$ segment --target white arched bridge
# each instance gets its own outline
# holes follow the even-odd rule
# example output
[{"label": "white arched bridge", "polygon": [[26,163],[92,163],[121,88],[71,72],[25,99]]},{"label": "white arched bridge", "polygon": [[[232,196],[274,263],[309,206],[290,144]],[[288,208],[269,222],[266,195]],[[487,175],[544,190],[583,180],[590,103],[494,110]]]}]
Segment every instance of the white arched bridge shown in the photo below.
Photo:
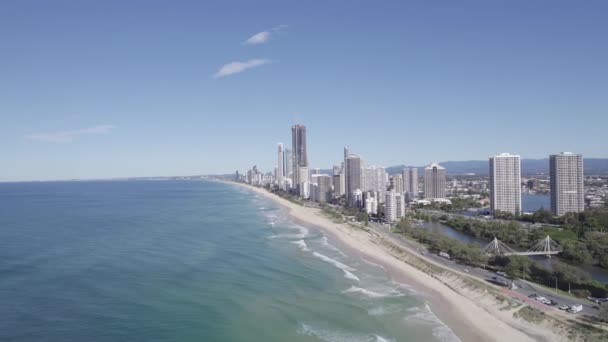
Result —
[{"label": "white arched bridge", "polygon": [[531,256],[538,255],[548,255],[546,256],[556,255],[562,252],[563,248],[560,246],[547,235],[544,239],[541,240],[531,248],[527,251],[523,252],[517,251],[513,249],[499,240],[495,236],[494,240],[484,247],[483,246],[482,251],[489,255],[504,255],[502,256],[517,255]]}]

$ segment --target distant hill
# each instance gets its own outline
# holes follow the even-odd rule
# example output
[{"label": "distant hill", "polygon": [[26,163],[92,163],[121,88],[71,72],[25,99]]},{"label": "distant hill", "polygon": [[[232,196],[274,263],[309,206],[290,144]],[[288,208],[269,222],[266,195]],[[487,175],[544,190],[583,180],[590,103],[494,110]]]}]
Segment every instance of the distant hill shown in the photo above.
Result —
[{"label": "distant hill", "polygon": [[[470,161],[450,161],[440,162],[440,165],[446,168],[448,174],[459,175],[472,173],[473,174],[487,176],[489,171],[488,162],[487,160],[482,161],[478,160],[472,160]],[[522,175],[549,174],[549,159],[522,159]],[[604,175],[608,174],[608,158],[584,158],[584,173],[587,175]],[[394,174],[402,171],[405,165],[387,167],[388,174]],[[418,166],[420,175],[422,174],[424,166]]]}]

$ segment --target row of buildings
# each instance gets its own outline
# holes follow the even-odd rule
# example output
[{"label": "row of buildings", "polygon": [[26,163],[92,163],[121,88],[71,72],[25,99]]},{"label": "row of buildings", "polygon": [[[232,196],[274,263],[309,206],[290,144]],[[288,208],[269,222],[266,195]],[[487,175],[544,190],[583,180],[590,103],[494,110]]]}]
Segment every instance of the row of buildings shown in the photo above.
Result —
[{"label": "row of buildings", "polygon": [[[290,150],[280,142],[277,147],[277,164],[273,174],[262,175],[255,167],[248,171],[246,181],[251,184],[258,185],[273,184],[281,189],[316,202],[330,202],[343,197],[346,205],[363,209],[372,214],[378,213],[380,208],[384,208],[385,218],[391,222],[404,216],[406,204],[416,201],[424,202],[446,201],[446,169],[437,163],[432,163],[424,168],[422,196],[419,190],[418,168],[405,168],[398,174],[389,175],[383,167],[373,166],[366,166],[362,157],[349,151],[348,147],[344,148],[343,159],[340,164],[334,165],[331,174],[324,174],[318,169],[311,169],[308,160],[306,127],[302,125],[294,125],[291,129],[292,142]],[[582,155],[565,152],[557,155],[550,156],[551,174],[551,204],[553,212],[558,215],[570,212],[578,212],[584,210],[583,172]],[[490,184],[490,208],[493,213],[521,213],[521,162],[519,156],[504,153],[489,158]]]},{"label": "row of buildings", "polygon": [[[571,212],[582,212],[585,206],[583,168],[583,155],[569,152],[562,153],[549,156],[551,211],[558,216]],[[489,158],[490,188],[490,208],[492,213],[496,214],[500,212],[517,214],[522,212],[521,195],[522,191],[521,172],[521,161],[520,156],[507,153],[503,153]]]}]

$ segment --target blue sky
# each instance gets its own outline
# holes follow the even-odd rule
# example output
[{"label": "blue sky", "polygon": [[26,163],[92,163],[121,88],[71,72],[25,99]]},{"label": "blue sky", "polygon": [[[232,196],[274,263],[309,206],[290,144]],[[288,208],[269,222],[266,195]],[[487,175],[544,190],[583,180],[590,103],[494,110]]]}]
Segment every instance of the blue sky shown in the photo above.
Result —
[{"label": "blue sky", "polygon": [[422,165],[434,160],[479,160],[505,150],[530,158],[545,158],[548,154],[566,150],[582,153],[589,157],[608,157],[606,135],[608,124],[608,1],[183,1],[10,1],[0,3],[0,181],[228,173],[257,164],[268,171],[275,163],[276,142],[290,143],[290,125],[299,122],[308,126],[309,161],[313,167],[328,167],[340,160],[344,144],[373,164],[389,166],[402,163]]}]

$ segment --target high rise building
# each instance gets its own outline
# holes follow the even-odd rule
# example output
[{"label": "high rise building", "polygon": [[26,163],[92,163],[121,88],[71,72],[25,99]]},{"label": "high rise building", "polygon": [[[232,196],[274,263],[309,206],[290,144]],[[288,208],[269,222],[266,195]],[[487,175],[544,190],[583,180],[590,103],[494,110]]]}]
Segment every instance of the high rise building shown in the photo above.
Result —
[{"label": "high rise building", "polygon": [[390,186],[392,190],[399,194],[403,194],[404,192],[404,188],[403,175],[401,174],[396,174],[390,177]]},{"label": "high rise building", "polygon": [[376,198],[367,196],[365,200],[365,210],[367,214],[372,214],[376,215],[378,212],[378,203]]},{"label": "high rise building", "polygon": [[340,174],[341,170],[341,167],[338,165],[334,165],[332,169],[332,175],[336,175]]},{"label": "high rise building", "polygon": [[395,193],[396,209],[396,213],[398,221],[399,220],[405,217],[405,206],[406,208],[404,195],[400,193]]},{"label": "high rise building", "polygon": [[390,191],[386,192],[385,197],[385,219],[390,222],[393,222],[399,220],[405,216],[405,203],[404,198],[402,194],[398,194],[394,191]]},{"label": "high rise building", "polygon": [[500,212],[506,213],[517,214],[521,213],[521,163],[519,155],[512,155],[508,153],[503,153],[490,158],[489,159],[490,185],[490,210],[495,215]]},{"label": "high rise building", "polygon": [[[300,168],[305,168],[307,169],[306,173],[308,174],[308,163],[306,141],[306,127],[303,125],[293,125],[292,128],[292,149],[293,157],[294,179],[294,183],[298,189],[300,188],[300,184],[305,180],[300,178]],[[306,182],[308,179],[306,177]]]},{"label": "high rise building", "polygon": [[446,198],[446,172],[445,168],[441,166],[437,163],[433,162],[425,168],[424,181],[424,197],[427,199],[441,199]]},{"label": "high rise building", "polygon": [[343,195],[344,194],[343,179],[343,174],[337,174],[333,175],[333,185],[334,195],[335,197],[339,197]]},{"label": "high rise building", "polygon": [[418,178],[418,169],[414,167],[412,168],[404,168],[402,172],[403,182],[403,190],[406,194],[409,199],[417,198],[419,194],[418,183],[419,185]]},{"label": "high rise building", "polygon": [[358,189],[354,191],[351,197],[351,206],[358,208],[363,208],[364,204],[365,204],[363,198],[363,192],[359,189]]},{"label": "high rise building", "polygon": [[382,167],[371,166],[364,169],[364,173],[362,189],[364,191],[371,191],[378,192],[380,196],[379,198],[383,200],[385,192],[387,187],[386,182],[386,170]]},{"label": "high rise building", "polygon": [[309,190],[310,178],[309,171],[308,167],[307,167],[302,166],[297,169],[298,173],[297,178],[299,182],[294,184],[294,187],[296,187],[298,192],[299,196],[305,198],[309,198]]},{"label": "high rise building", "polygon": [[278,185],[280,189],[283,189],[284,187],[285,164],[284,159],[284,152],[283,145],[282,143],[278,143],[277,148],[278,157],[277,162],[277,169],[276,180]]},{"label": "high rise building", "polygon": [[293,180],[293,172],[294,174],[293,167],[293,159],[292,150],[290,149],[285,148],[284,151],[284,171],[285,169],[284,177],[288,178]]},{"label": "high rise building", "polygon": [[[343,170],[343,179],[342,179],[344,186],[344,190],[345,194],[346,194],[348,181],[348,177],[346,169],[348,156],[350,155],[349,150],[350,149],[346,146],[343,150],[344,156],[342,167],[343,167],[342,172]],[[348,195],[346,195],[346,197],[348,201]]]},{"label": "high rise building", "polygon": [[551,209],[554,214],[558,215],[562,215],[569,212],[580,212],[584,210],[584,191],[583,168],[583,158],[581,154],[576,154],[569,152],[563,152],[559,154],[550,156],[550,176],[551,198]]},{"label": "high rise building", "polygon": [[332,197],[332,176],[327,175],[323,174],[316,174],[311,176],[311,183],[316,184],[314,198],[316,202],[329,202]]},{"label": "high rise building", "polygon": [[347,157],[346,162],[346,168],[345,172],[346,178],[346,190],[345,188],[346,193],[347,203],[352,206],[354,206],[354,202],[353,198],[355,191],[359,190],[361,192],[363,187],[364,179],[363,171],[364,169],[364,162],[362,158],[356,155],[352,154]]}]

